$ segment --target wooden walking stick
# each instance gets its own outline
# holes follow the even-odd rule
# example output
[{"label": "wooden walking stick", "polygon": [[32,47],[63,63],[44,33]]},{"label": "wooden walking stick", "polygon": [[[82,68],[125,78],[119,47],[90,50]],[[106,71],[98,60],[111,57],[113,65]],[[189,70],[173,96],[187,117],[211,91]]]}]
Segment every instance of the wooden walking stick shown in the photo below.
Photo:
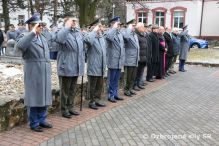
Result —
[{"label": "wooden walking stick", "polygon": [[82,104],[83,100],[83,77],[82,75],[81,86],[81,100],[80,107],[80,111],[82,111],[82,106],[83,102]]}]

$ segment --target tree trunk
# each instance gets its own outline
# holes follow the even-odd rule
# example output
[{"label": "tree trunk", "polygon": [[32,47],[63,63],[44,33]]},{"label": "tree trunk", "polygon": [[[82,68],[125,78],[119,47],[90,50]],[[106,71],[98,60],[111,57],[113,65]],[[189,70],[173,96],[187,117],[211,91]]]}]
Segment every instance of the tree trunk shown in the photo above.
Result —
[{"label": "tree trunk", "polygon": [[58,1],[56,0],[54,0],[53,4],[54,2],[54,10],[53,23],[56,24],[57,24],[57,9]]},{"label": "tree trunk", "polygon": [[32,1],[33,0],[29,0],[29,2],[31,14],[32,16],[34,13],[34,7]]},{"label": "tree trunk", "polygon": [[77,6],[78,4],[79,8],[79,20],[80,26],[86,25],[92,22],[94,19],[96,13],[96,9],[97,5],[100,0],[92,0],[94,1],[88,0],[75,0]]},{"label": "tree trunk", "polygon": [[5,24],[5,32],[8,30],[10,22],[9,15],[8,1],[9,2],[8,0],[2,0],[3,15],[3,16]]}]

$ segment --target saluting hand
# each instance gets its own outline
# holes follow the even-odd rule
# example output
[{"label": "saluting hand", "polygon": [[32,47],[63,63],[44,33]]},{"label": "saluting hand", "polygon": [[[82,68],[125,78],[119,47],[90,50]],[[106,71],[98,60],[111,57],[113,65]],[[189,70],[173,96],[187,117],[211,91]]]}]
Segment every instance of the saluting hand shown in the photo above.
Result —
[{"label": "saluting hand", "polygon": [[132,24],[129,24],[128,26],[129,30],[130,28],[133,32],[134,28]]},{"label": "saluting hand", "polygon": [[39,34],[42,32],[42,26],[38,23],[33,27],[32,31],[36,34],[38,35]]},{"label": "saluting hand", "polygon": [[72,23],[73,23],[71,19],[67,20],[65,23],[65,27],[70,28],[72,27]]},{"label": "saluting hand", "polygon": [[119,22],[115,22],[113,26],[113,28],[117,28],[116,29],[120,26],[118,26]]},{"label": "saluting hand", "polygon": [[96,25],[93,30],[93,31],[97,32],[99,29],[99,25]]}]

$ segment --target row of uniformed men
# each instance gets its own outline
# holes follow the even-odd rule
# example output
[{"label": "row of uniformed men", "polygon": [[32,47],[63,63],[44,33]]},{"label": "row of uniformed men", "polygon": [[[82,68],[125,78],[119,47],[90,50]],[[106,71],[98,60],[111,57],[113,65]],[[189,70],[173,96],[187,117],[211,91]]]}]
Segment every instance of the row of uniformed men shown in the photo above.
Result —
[{"label": "row of uniformed men", "polygon": [[[116,100],[123,100],[118,94],[119,82],[121,70],[125,65],[125,95],[130,96],[135,93],[132,90],[135,78],[136,67],[138,66],[139,56],[139,42],[134,30],[135,30],[133,24],[129,24],[127,28],[120,32],[120,21],[118,16],[109,21],[111,26],[104,36],[102,26],[99,22],[92,24],[94,29],[85,35],[84,36],[77,26],[77,19],[70,17],[66,17],[64,21],[64,27],[57,31],[54,42],[58,44],[57,73],[59,77],[61,102],[61,112],[63,117],[70,118],[74,115],[79,115],[79,113],[73,109],[74,103],[75,89],[78,76],[83,76],[84,74],[85,57],[84,52],[84,41],[87,45],[87,68],[89,95],[90,101],[88,106],[92,109],[97,109],[106,105],[100,101],[103,84],[103,77],[107,65],[108,69],[108,78],[109,82],[108,93],[108,100],[111,102],[116,102]],[[52,125],[46,122],[46,115],[47,107],[52,104],[51,87],[51,67],[49,55],[49,47],[47,39],[42,33],[43,27],[40,18],[36,15],[34,15],[25,22],[28,24],[29,32],[19,36],[15,48],[22,52],[22,56],[24,60],[24,72],[25,94],[24,100],[25,104],[28,108],[30,127],[33,130],[37,132],[42,132],[44,128],[52,128]]]}]

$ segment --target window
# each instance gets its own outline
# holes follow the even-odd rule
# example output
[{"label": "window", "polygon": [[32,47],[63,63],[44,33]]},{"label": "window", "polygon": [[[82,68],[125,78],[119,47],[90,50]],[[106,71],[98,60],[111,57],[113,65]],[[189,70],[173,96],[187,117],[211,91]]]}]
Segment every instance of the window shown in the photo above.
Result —
[{"label": "window", "polygon": [[0,22],[3,23],[4,23],[4,18],[0,18]]},{"label": "window", "polygon": [[136,22],[141,22],[145,24],[149,23],[148,22],[148,13],[149,9],[145,8],[141,8],[136,10],[135,9],[136,18],[134,18],[138,21]]},{"label": "window", "polygon": [[25,17],[24,15],[18,15],[18,23],[24,23]]},{"label": "window", "polygon": [[155,24],[159,26],[164,26],[165,28],[166,19],[166,15],[167,9],[163,7],[158,7],[156,8],[155,8],[151,10],[153,14],[153,24]]},{"label": "window", "polygon": [[165,16],[164,12],[156,12],[155,17],[155,24],[159,26],[164,26],[165,24],[164,25],[165,18],[164,14]]},{"label": "window", "polygon": [[145,12],[138,12],[138,22],[141,22],[147,24],[147,13]]},{"label": "window", "polygon": [[182,11],[174,11],[173,16],[173,27],[182,28],[184,25],[184,12]]},{"label": "window", "polygon": [[170,9],[171,15],[171,26],[174,27],[180,28],[184,27],[186,23],[185,21],[186,19],[185,20],[186,16],[187,8],[178,6],[176,7],[174,7]]}]

